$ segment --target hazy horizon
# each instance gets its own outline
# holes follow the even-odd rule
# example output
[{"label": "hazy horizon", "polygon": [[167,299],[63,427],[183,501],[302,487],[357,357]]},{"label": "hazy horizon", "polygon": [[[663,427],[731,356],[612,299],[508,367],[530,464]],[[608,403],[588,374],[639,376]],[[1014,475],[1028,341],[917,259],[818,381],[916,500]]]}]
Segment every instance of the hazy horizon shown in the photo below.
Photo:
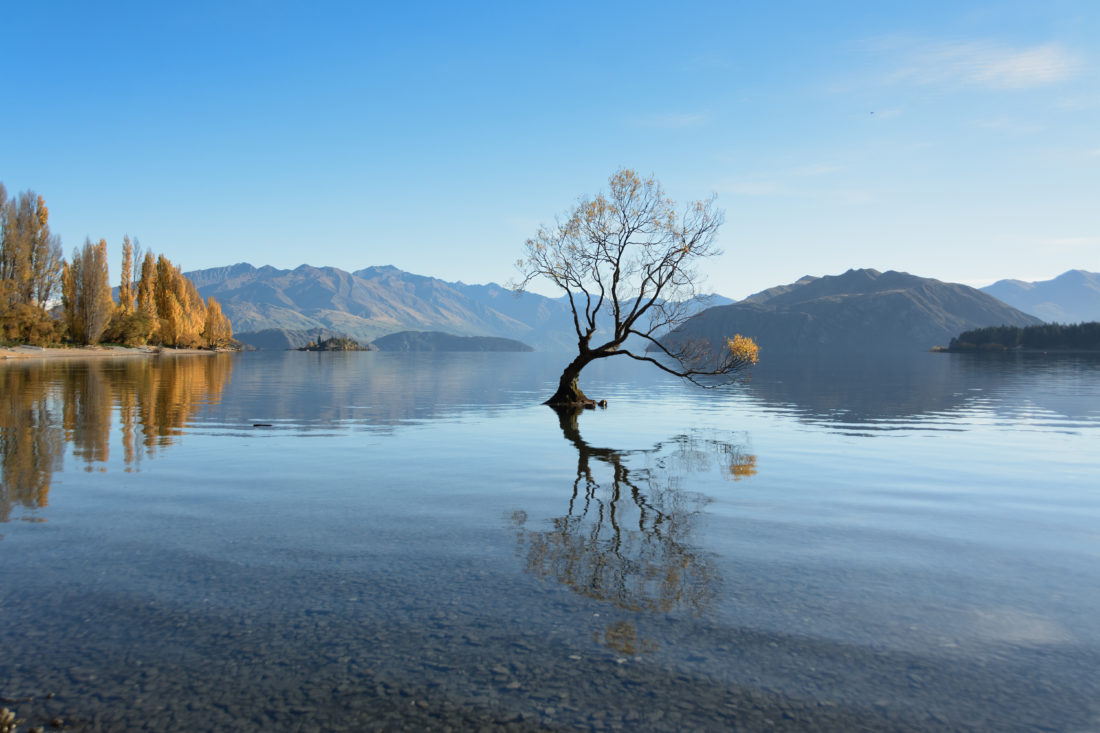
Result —
[{"label": "hazy horizon", "polygon": [[[465,285],[495,285],[508,288],[511,283],[485,279],[469,281],[445,276],[405,270],[389,262],[340,267],[336,265],[302,262],[296,265],[274,268],[281,271],[291,271],[304,267],[320,269],[332,267],[349,273],[353,273],[367,269],[393,267],[412,275],[430,277],[449,283],[459,283]],[[888,271],[880,268],[855,266],[842,268],[831,272],[817,274],[808,272],[788,282],[771,284],[735,299],[739,300],[772,287],[792,284],[803,277],[810,276],[819,278],[840,275],[850,270],[874,269],[883,272]],[[1050,277],[1029,281],[1024,281],[1020,278],[1003,277],[989,282],[979,282],[945,281],[969,286],[978,289],[1006,280],[1012,280],[1035,283],[1052,280],[1073,270],[1091,272],[1082,268],[1069,268]],[[222,269],[245,264],[260,270],[269,263],[238,261],[233,263],[200,268],[189,269],[185,272],[192,272],[210,269]],[[544,285],[542,288],[530,287],[528,290],[551,297],[564,297],[562,293]],[[732,297],[721,291],[704,287],[701,292],[705,294]],[[915,272],[909,274],[919,277],[931,277]]]}]

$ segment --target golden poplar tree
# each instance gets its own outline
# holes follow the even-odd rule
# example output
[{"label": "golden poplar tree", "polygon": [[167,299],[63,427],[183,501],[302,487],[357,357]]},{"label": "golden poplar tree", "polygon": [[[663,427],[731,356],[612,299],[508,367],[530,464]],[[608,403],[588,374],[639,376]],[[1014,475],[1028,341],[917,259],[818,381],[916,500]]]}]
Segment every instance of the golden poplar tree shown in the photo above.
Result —
[{"label": "golden poplar tree", "polygon": [[135,282],[135,253],[141,248],[138,243],[127,235],[123,240],[121,272],[118,293],[118,304],[114,314],[103,336],[103,340],[133,346],[143,345],[148,342],[157,324],[156,319],[144,310],[136,306],[136,301],[140,301],[138,294],[141,282]]},{"label": "golden poplar tree", "polygon": [[174,295],[174,284],[173,269],[169,260],[162,253],[156,260],[153,294],[157,316],[160,323],[158,332],[159,340],[163,343],[169,345],[175,345],[177,332],[179,307],[178,301]]},{"label": "golden poplar tree", "polygon": [[[218,315],[212,328],[207,305],[190,279],[183,275],[180,267],[174,264],[162,254],[156,257],[155,266],[143,267],[142,283],[139,288],[139,304],[147,297],[152,301],[159,326],[157,337],[160,342],[168,346],[193,348],[214,345],[208,333],[213,333],[217,342],[225,344],[232,339],[231,325],[218,306],[216,310]],[[146,284],[147,269],[156,273],[150,276],[152,297],[143,295]],[[146,263],[150,262],[151,254],[146,254]]]},{"label": "golden poplar tree", "polygon": [[128,314],[134,310],[135,296],[133,280],[133,259],[134,249],[129,235],[123,237],[122,259],[118,297],[118,306],[121,313]]},{"label": "golden poplar tree", "polygon": [[182,311],[181,326],[177,345],[187,347],[200,347],[205,345],[201,335],[205,324],[206,306],[192,281],[184,276],[178,266],[175,266],[175,283],[177,291],[177,298],[181,305]]},{"label": "golden poplar tree", "polygon": [[0,337],[13,340],[43,343],[56,339],[56,331],[53,320],[45,309],[60,280],[61,259],[59,238],[49,232],[49,212],[42,197],[28,190],[8,201],[4,188],[0,184]]},{"label": "golden poplar tree", "polygon": [[157,342],[159,338],[159,320],[157,316],[155,297],[155,278],[156,270],[155,257],[151,251],[146,251],[143,257],[140,269],[140,276],[136,287],[137,307],[136,314],[142,318],[145,325],[145,342]]},{"label": "golden poplar tree", "polygon": [[106,247],[106,242],[103,238],[95,245],[88,238],[82,249],[74,250],[71,261],[65,269],[65,283],[63,289],[63,307],[65,319],[69,325],[69,335],[72,340],[86,344],[94,344],[98,342],[113,314],[114,307],[109,280]]},{"label": "golden poplar tree", "polygon": [[155,295],[156,269],[156,261],[152,252],[147,251],[144,256],[141,267],[141,272],[137,290],[137,297],[138,309],[151,317],[155,318],[157,314]]},{"label": "golden poplar tree", "polygon": [[49,213],[42,196],[35,196],[34,219],[35,228],[32,234],[30,271],[29,304],[43,309],[57,288],[62,257],[60,241],[57,236],[51,234],[48,223]]},{"label": "golden poplar tree", "polygon": [[77,333],[80,329],[75,306],[76,300],[76,283],[72,265],[68,262],[64,262],[61,275],[62,289],[62,320],[65,332],[69,334]]},{"label": "golden poplar tree", "polygon": [[213,296],[207,299],[205,322],[203,333],[203,339],[212,348],[224,347],[230,344],[232,340],[232,328],[230,320],[223,312],[219,303]]}]

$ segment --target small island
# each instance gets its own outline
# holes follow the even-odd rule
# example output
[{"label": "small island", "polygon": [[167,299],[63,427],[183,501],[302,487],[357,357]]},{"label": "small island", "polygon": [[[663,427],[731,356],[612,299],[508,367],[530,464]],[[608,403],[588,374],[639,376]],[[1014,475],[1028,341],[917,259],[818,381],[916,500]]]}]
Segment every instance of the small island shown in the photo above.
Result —
[{"label": "small island", "polygon": [[368,346],[363,346],[353,339],[346,337],[332,337],[318,342],[310,341],[304,346],[298,348],[297,351],[368,351],[373,350]]},{"label": "small island", "polygon": [[1060,324],[1056,323],[1022,327],[1004,326],[989,327],[967,331],[952,339],[948,347],[936,347],[933,351],[950,352],[993,352],[1016,351],[1055,352],[1100,352],[1100,321],[1075,324]]}]

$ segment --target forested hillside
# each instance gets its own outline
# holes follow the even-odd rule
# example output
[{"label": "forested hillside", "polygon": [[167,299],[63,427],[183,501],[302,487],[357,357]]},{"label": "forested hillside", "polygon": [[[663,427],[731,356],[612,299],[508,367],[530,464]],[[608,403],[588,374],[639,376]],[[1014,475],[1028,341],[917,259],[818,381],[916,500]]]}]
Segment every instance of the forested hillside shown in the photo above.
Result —
[{"label": "forested hillside", "polygon": [[1068,325],[1046,324],[1021,328],[1008,326],[990,327],[966,331],[951,340],[948,351],[999,351],[1017,349],[1056,351],[1100,351],[1100,321]]}]

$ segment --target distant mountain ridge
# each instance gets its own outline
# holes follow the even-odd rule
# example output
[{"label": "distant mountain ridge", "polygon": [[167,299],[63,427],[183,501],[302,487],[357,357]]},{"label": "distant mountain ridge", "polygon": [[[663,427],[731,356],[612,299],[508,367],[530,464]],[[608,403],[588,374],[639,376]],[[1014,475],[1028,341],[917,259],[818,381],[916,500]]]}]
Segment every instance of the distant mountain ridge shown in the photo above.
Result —
[{"label": "distant mountain ridge", "polygon": [[1047,322],[1068,324],[1095,321],[1100,321],[1100,273],[1074,269],[1066,272],[1050,280],[1029,282],[1009,279],[997,281],[981,290],[1020,310],[1038,317]]},{"label": "distant mountain ridge", "polygon": [[770,353],[806,353],[928,350],[935,345],[945,345],[961,331],[991,325],[1035,325],[1041,321],[973,288],[895,271],[881,272],[871,269],[853,269],[837,276],[805,277],[792,284],[770,288],[735,304],[710,308],[692,318],[669,337],[670,344],[686,340],[702,340],[717,348],[727,337],[739,333],[757,340],[763,359]]},{"label": "distant mountain ridge", "polygon": [[343,334],[365,343],[396,331],[440,331],[463,336],[495,336],[522,340],[541,349],[556,350],[570,347],[572,338],[563,338],[564,329],[572,327],[568,305],[533,293],[516,294],[496,284],[471,286],[408,273],[391,266],[369,267],[352,273],[332,267],[301,266],[290,271],[241,263],[232,266],[187,272],[203,297],[216,297],[232,321],[236,333],[247,337],[250,333],[284,331],[288,344],[297,341],[302,333],[319,332]]},{"label": "distant mountain ridge", "polygon": [[[362,343],[370,343],[386,335],[404,331],[441,332],[458,336],[482,336],[512,339],[545,351],[570,351],[577,347],[569,301],[526,292],[518,294],[497,284],[471,285],[408,273],[392,266],[375,266],[349,272],[332,267],[300,266],[290,271],[241,263],[225,267],[186,272],[204,298],[214,296],[232,321],[236,338],[260,348],[295,348],[318,336],[346,335]],[[711,295],[714,303],[732,303],[730,299]]]},{"label": "distant mountain ridge", "polygon": [[[517,295],[498,284],[472,285],[408,273],[392,266],[375,266],[349,272],[337,268],[303,265],[290,271],[243,263],[187,273],[204,298],[217,297],[241,341],[263,348],[293,348],[315,339],[343,334],[366,344],[391,334],[408,331],[512,339],[545,351],[572,351],[576,346],[571,311],[566,298],[551,298],[528,292]],[[1032,326],[1040,321],[979,290],[901,272],[853,269],[837,276],[806,276],[793,283],[769,288],[736,303],[721,296],[710,296],[712,307],[692,304],[702,311],[681,327],[678,338],[703,338],[720,345],[722,337],[738,333],[755,338],[765,353],[846,350],[918,350],[946,344],[962,331],[994,325]]]}]

